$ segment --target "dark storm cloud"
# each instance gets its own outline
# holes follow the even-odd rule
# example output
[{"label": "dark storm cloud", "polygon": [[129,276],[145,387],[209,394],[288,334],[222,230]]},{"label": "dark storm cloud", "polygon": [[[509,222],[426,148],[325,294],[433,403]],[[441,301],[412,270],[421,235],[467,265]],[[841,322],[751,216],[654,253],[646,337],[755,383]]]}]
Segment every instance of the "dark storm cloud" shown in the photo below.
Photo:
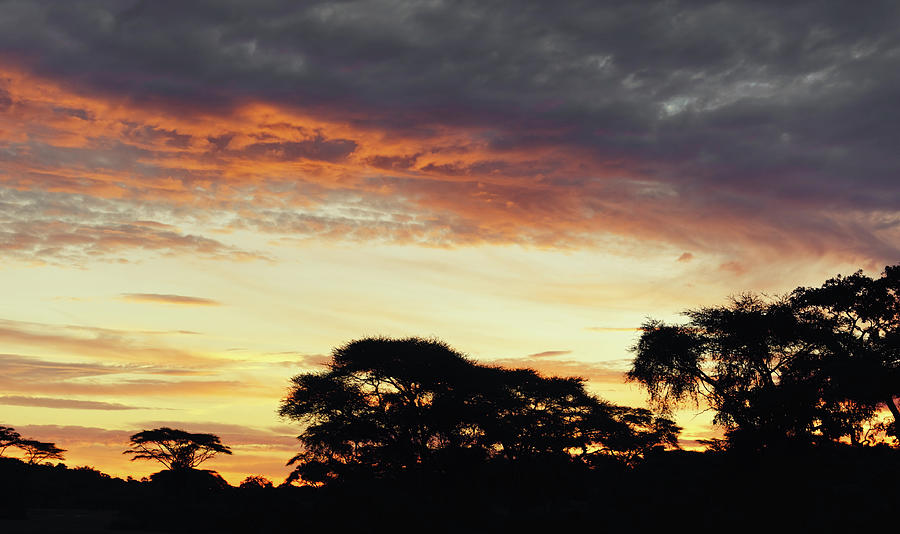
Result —
[{"label": "dark storm cloud", "polygon": [[[609,217],[614,231],[666,239],[706,250],[717,249],[735,234],[780,248],[833,249],[838,244],[870,258],[893,259],[900,251],[891,236],[898,231],[900,107],[900,4],[891,1],[725,2],[476,2],[452,1],[268,2],[5,2],[0,9],[0,50],[8,61],[89,93],[115,96],[185,114],[223,112],[247,100],[259,100],[354,125],[426,139],[447,127],[470,128],[493,152],[555,148],[621,173],[622,179],[585,172],[551,176],[557,165],[543,157],[528,165],[486,160],[422,165],[418,170],[450,178],[481,174],[518,177],[521,182],[497,195],[516,194],[526,183],[547,186],[532,198],[586,219]],[[300,141],[264,140],[240,148],[247,155],[278,160],[307,159],[338,162],[358,149],[356,140],[319,137]],[[370,165],[393,173],[413,168],[421,152],[368,157]],[[141,129],[131,135],[177,147],[191,142],[182,132]],[[726,218],[722,233],[713,236],[709,221]],[[9,93],[0,88],[0,108],[14,106]],[[434,192],[444,184],[409,185]],[[230,139],[219,139],[215,146],[227,153]],[[447,210],[459,215],[463,202]]]}]

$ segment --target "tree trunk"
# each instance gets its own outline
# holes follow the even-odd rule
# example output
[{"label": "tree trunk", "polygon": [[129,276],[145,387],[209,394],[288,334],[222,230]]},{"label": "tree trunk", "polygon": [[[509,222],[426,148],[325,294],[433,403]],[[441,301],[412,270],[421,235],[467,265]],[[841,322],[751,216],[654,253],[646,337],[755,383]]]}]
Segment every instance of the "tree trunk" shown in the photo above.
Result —
[{"label": "tree trunk", "polygon": [[886,404],[892,415],[894,419],[894,431],[896,436],[900,439],[900,410],[897,406],[894,400],[894,396],[890,395],[888,399],[886,400]]}]

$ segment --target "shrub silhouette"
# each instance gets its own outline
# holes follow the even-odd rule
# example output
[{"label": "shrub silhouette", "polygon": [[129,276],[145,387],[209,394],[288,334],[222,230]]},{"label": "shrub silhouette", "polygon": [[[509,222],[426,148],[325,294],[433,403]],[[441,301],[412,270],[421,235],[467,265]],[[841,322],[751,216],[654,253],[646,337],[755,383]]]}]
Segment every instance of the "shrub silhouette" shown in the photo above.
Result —
[{"label": "shrub silhouette", "polygon": [[257,490],[266,489],[270,489],[274,487],[272,482],[268,478],[257,475],[252,476],[248,476],[240,482],[239,487],[242,489]]}]

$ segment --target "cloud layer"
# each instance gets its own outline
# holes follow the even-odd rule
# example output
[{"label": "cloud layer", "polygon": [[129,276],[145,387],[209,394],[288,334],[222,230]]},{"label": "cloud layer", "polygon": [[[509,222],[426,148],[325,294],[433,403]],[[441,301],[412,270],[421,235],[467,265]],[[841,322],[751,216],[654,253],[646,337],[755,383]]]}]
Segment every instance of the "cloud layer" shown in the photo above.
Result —
[{"label": "cloud layer", "polygon": [[[896,2],[868,2],[864,8],[841,1],[780,3],[740,2],[490,2],[291,2],[272,0],[250,4],[231,2],[6,2],[0,9],[0,50],[4,59],[0,81],[0,191],[15,207],[0,219],[0,247],[24,259],[71,262],[94,258],[129,259],[135,251],[239,259],[262,256],[228,241],[229,232],[263,232],[276,238],[372,239],[446,246],[485,243],[516,243],[546,247],[606,246],[622,240],[665,243],[684,251],[682,262],[704,252],[733,256],[734,265],[788,255],[824,256],[875,265],[894,261],[900,252],[900,192],[896,184],[900,74],[900,16]],[[45,199],[72,216],[61,225]]]}]

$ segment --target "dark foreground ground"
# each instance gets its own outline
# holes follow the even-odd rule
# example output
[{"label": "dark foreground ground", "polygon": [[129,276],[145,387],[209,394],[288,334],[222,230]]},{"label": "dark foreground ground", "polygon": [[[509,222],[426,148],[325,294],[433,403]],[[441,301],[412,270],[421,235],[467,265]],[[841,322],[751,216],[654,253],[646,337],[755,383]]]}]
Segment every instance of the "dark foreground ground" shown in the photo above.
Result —
[{"label": "dark foreground ground", "polygon": [[613,465],[589,470],[561,462],[478,465],[429,476],[420,473],[392,481],[357,481],[327,488],[291,487],[229,487],[205,471],[185,477],[158,476],[151,482],[117,480],[91,469],[59,466],[28,466],[15,460],[0,457],[0,481],[3,499],[0,508],[0,533],[17,533],[309,532],[549,532],[747,532],[861,532],[889,525],[900,507],[900,453],[889,448],[835,448],[762,454],[667,452],[656,455],[634,470]]}]

